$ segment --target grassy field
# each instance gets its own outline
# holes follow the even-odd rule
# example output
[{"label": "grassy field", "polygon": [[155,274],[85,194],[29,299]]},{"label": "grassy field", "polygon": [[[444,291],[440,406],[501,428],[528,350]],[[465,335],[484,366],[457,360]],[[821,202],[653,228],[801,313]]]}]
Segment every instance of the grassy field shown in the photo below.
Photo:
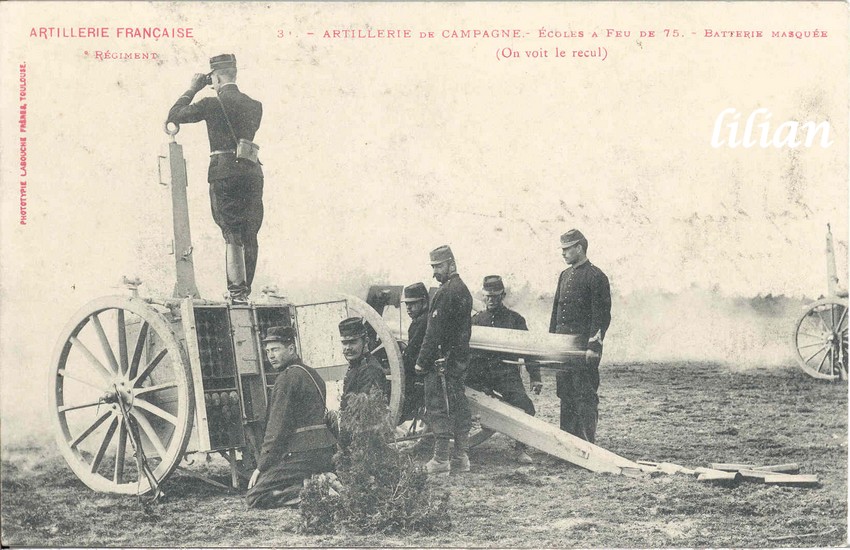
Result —
[{"label": "grassy field", "polygon": [[[817,474],[822,485],[816,488],[791,488],[745,483],[733,488],[705,484],[683,475],[637,478],[592,473],[536,452],[534,465],[521,467],[509,461],[510,442],[499,434],[472,451],[473,472],[433,481],[451,492],[452,530],[432,535],[410,534],[396,537],[308,536],[297,534],[298,510],[248,511],[240,494],[218,490],[177,472],[164,487],[168,495],[147,514],[135,499],[94,493],[77,480],[50,441],[2,447],[2,544],[18,546],[362,546],[595,547],[818,547],[847,545],[847,385],[816,381],[792,366],[738,371],[718,364],[684,363],[602,365],[598,445],[628,458],[673,462],[687,467],[706,466],[709,462],[799,463],[804,474]],[[544,375],[544,394],[535,398],[538,416],[556,424],[558,412],[553,376]],[[206,464],[199,456],[192,469],[225,479],[228,470],[221,459]]]}]

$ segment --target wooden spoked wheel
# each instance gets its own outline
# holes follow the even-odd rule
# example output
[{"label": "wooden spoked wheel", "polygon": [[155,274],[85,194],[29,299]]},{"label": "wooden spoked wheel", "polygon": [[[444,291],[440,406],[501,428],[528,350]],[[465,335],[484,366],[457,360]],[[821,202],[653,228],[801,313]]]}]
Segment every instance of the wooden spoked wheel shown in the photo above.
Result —
[{"label": "wooden spoked wheel", "polygon": [[796,323],[793,340],[797,360],[801,369],[813,378],[832,380],[838,379],[847,380],[848,326],[847,301],[836,298],[824,298],[811,305]]},{"label": "wooden spoked wheel", "polygon": [[350,314],[354,316],[362,317],[367,327],[367,331],[372,337],[369,343],[371,354],[379,360],[383,366],[390,386],[389,407],[393,424],[397,424],[401,414],[404,401],[404,372],[401,351],[397,342],[381,316],[370,306],[365,301],[353,296],[345,296]]},{"label": "wooden spoked wheel", "polygon": [[169,323],[161,313],[140,299],[120,296],[108,296],[94,300],[78,311],[64,329],[55,350],[50,373],[50,405],[59,449],[72,470],[87,486],[96,491],[124,494],[144,494],[166,478],[179,464],[191,434],[194,399],[188,360]]}]

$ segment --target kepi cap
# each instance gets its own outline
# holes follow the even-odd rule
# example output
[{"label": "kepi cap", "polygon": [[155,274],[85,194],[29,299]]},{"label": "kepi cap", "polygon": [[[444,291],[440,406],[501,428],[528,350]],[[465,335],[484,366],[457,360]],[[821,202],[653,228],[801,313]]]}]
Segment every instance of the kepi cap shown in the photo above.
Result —
[{"label": "kepi cap", "polygon": [[505,288],[502,279],[499,275],[489,275],[484,277],[483,282],[483,295],[498,295],[505,292]]},{"label": "kepi cap", "polygon": [[430,262],[431,266],[440,264],[449,261],[453,261],[454,259],[453,253],[448,245],[444,245],[439,247],[438,247],[430,252]]},{"label": "kepi cap", "polygon": [[428,292],[424,284],[419,282],[406,286],[403,291],[403,296],[400,301],[406,303],[409,302],[414,302],[428,299]]},{"label": "kepi cap", "polygon": [[339,331],[341,339],[343,342],[367,336],[366,335],[366,330],[361,317],[352,317],[345,319],[339,323]]},{"label": "kepi cap", "polygon": [[210,58],[210,69],[212,70],[232,68],[236,68],[236,58],[234,54],[222,54]]},{"label": "kepi cap", "polygon": [[560,249],[568,248],[586,239],[580,231],[576,229],[571,229],[565,233],[560,236]]},{"label": "kepi cap", "polygon": [[275,326],[268,329],[265,336],[262,341],[263,343],[280,342],[285,344],[294,343],[295,341],[295,330],[291,327],[287,327]]}]

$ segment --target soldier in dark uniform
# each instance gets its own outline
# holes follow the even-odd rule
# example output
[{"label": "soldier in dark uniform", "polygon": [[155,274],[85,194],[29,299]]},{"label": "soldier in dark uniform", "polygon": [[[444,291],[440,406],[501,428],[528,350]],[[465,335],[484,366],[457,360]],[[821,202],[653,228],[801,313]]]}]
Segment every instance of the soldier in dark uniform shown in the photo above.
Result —
[{"label": "soldier in dark uniform", "polygon": [[343,355],[349,363],[349,367],[344,379],[340,410],[345,409],[350,395],[357,393],[367,394],[374,388],[378,388],[387,395],[387,380],[383,369],[377,359],[369,353],[367,345],[367,333],[361,317],[351,317],[339,322],[339,331],[343,348]]},{"label": "soldier in dark uniform", "polygon": [[[605,274],[587,259],[588,241],[579,230],[572,229],[560,237],[563,258],[570,267],[561,272],[555,294],[549,329],[550,333],[581,335],[587,342],[587,347],[601,354],[603,341],[611,320],[611,300],[609,280]],[[560,429],[594,443],[598,417],[598,396],[599,376],[598,365],[575,367],[557,374],[557,395],[561,398]]]},{"label": "soldier in dark uniform", "polygon": [[324,418],[326,393],[326,384],[315,370],[303,364],[296,351],[294,330],[290,327],[270,327],[263,341],[268,358],[273,368],[282,370],[276,379],[269,404],[267,425],[257,467],[249,481],[246,501],[250,508],[269,508],[297,504],[304,479],[316,473],[333,471],[332,458],[336,449],[336,439],[326,426]]},{"label": "soldier in dark uniform", "polygon": [[[499,393],[506,402],[534,416],[536,411],[533,403],[525,392],[518,366],[504,363],[498,354],[483,352],[473,352],[470,364],[470,370],[467,380],[467,385],[480,391],[487,392],[494,391]],[[506,294],[504,284],[501,277],[497,275],[485,276],[483,283],[483,292],[487,310],[474,314],[471,325],[528,331],[526,321],[520,314],[503,306],[503,300]],[[537,394],[543,389],[539,366],[527,365],[532,390]],[[516,440],[515,445],[515,461],[528,465],[534,461],[528,454],[525,445]]]},{"label": "soldier in dark uniform", "polygon": [[[169,112],[167,121],[180,124],[206,121],[211,154],[208,176],[212,215],[214,220],[221,230],[226,244],[226,267],[228,291],[234,303],[247,303],[257,263],[258,249],[257,235],[263,221],[263,173],[260,163],[236,158],[237,139],[253,140],[262,119],[262,104],[241,92],[236,84],[236,58],[231,53],[210,58],[211,75],[195,74],[189,88],[176,102]],[[207,97],[192,104],[192,99],[209,81],[217,94],[217,98]]]},{"label": "soldier in dark uniform", "polygon": [[[433,458],[426,464],[426,471],[430,474],[444,474],[450,471],[461,472],[469,471],[468,438],[471,425],[471,414],[464,390],[466,374],[469,361],[469,343],[471,332],[472,297],[467,287],[458,275],[455,260],[451,250],[448,246],[440,246],[429,254],[435,280],[442,284],[433,297],[424,340],[415,366],[416,372],[425,373],[425,395],[428,423],[436,436]],[[455,443],[453,455],[449,463],[450,441],[453,435]],[[444,369],[434,363],[439,359],[445,359]]]},{"label": "soldier in dark uniform", "polygon": [[405,305],[407,312],[411,319],[411,323],[408,329],[408,341],[403,353],[403,363],[405,375],[405,401],[401,417],[402,421],[412,419],[424,401],[424,388],[415,369],[415,365],[423,342],[427,325],[429,308],[429,298],[428,291],[423,283],[419,282],[408,286],[403,289],[403,296],[401,300]]}]

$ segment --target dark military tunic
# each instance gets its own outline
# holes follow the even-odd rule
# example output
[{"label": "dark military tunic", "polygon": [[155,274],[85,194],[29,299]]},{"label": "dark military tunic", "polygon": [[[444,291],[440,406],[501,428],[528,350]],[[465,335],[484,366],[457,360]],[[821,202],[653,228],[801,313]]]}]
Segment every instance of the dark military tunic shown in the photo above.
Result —
[{"label": "dark military tunic", "polygon": [[[561,334],[578,334],[589,340],[599,331],[604,336],[610,324],[611,297],[608,278],[601,270],[586,260],[578,265],[572,266],[561,273],[554,299],[549,332]],[[557,394],[561,399],[560,429],[594,443],[598,416],[598,395],[599,377],[598,366],[573,368],[557,374]],[[603,344],[594,342],[588,345],[601,354]]]},{"label": "dark military tunic", "polygon": [[424,390],[420,377],[415,370],[415,366],[424,338],[429,316],[429,310],[426,306],[412,321],[408,329],[408,342],[403,354],[403,362],[405,374],[405,401],[402,412],[401,420],[411,420],[423,403],[424,397]]},{"label": "dark military tunic", "polygon": [[[433,297],[423,344],[416,362],[425,372],[425,394],[428,423],[439,438],[452,433],[468,433],[471,426],[471,415],[464,391],[466,372],[469,361],[469,343],[471,332],[472,297],[468,289],[456,272],[439,288]],[[447,357],[445,373],[449,411],[446,411],[446,396],[443,391],[442,382],[433,364],[440,357]]]},{"label": "dark military tunic", "polygon": [[[533,403],[525,391],[519,371],[517,366],[502,362],[503,356],[499,354],[486,352],[473,352],[470,364],[470,371],[467,378],[467,385],[477,390],[486,392],[493,391],[498,392],[509,404],[522,409],[530,415],[535,415],[535,409]],[[475,314],[472,319],[472,325],[528,331],[525,319],[520,314],[501,305],[496,311],[486,310]],[[531,365],[526,365],[531,381],[536,382],[541,382],[540,367]]]},{"label": "dark military tunic", "polygon": [[314,369],[300,364],[301,360],[297,359],[287,365],[277,377],[271,394],[266,428],[257,468],[260,472],[257,484],[246,493],[247,506],[262,508],[279,506],[298,495],[302,486],[302,481],[313,474],[333,470],[331,459],[335,451],[336,440],[327,428],[324,421],[325,405],[325,382]]},{"label": "dark military tunic", "polygon": [[570,267],[561,273],[555,295],[549,329],[549,333],[568,334],[578,334],[591,338],[598,330],[604,336],[610,324],[611,299],[609,282],[606,275],[588,260],[579,265]]},{"label": "dark military tunic", "polygon": [[368,394],[374,388],[379,388],[386,396],[387,392],[387,381],[384,371],[379,362],[374,356],[367,354],[354,364],[350,364],[345,376],[343,384],[343,394],[341,400],[341,409],[345,409],[350,395],[358,393]]},{"label": "dark military tunic", "polygon": [[241,92],[235,84],[229,83],[219,87],[218,96],[221,100],[208,96],[195,103],[191,103],[194,93],[189,91],[179,98],[168,113],[168,120],[179,124],[206,121],[211,154],[208,176],[212,213],[214,220],[221,230],[226,243],[244,246],[247,282],[250,288],[256,266],[258,249],[257,236],[263,220],[263,174],[261,165],[237,159],[235,153],[236,143],[227,123],[222,105],[226,108],[228,117],[237,137],[253,140],[262,120],[262,104]]}]

